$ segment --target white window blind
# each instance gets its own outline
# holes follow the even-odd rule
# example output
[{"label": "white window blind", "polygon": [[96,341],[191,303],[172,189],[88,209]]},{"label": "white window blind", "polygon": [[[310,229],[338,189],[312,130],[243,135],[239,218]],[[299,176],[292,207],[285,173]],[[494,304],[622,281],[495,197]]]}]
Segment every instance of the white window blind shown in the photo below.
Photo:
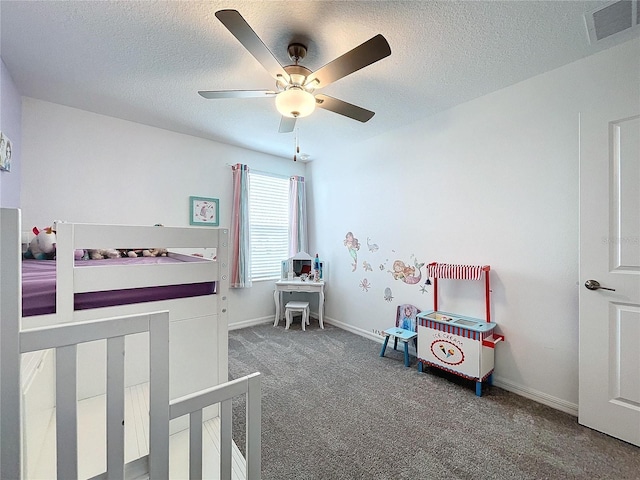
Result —
[{"label": "white window blind", "polygon": [[281,261],[288,258],[289,198],[289,179],[250,172],[249,202],[250,236],[251,260],[251,280],[279,279],[281,275]]}]

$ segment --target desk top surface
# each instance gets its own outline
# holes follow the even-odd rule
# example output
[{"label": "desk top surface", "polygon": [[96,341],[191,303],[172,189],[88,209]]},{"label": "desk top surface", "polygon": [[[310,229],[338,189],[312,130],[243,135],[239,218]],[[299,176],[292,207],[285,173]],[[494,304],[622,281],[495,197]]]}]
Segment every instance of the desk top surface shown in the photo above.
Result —
[{"label": "desk top surface", "polygon": [[322,280],[318,281],[319,282],[313,281],[303,281],[299,279],[295,279],[293,280],[282,280],[276,281],[276,285],[280,286],[299,285],[324,286],[326,281]]}]

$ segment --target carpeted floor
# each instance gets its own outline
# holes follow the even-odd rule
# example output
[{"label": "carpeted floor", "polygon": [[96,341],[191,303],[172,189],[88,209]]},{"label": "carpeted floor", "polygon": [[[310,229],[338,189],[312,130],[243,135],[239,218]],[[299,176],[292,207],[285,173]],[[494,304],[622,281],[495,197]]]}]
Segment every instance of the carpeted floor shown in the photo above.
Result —
[{"label": "carpeted floor", "polygon": [[[304,333],[297,321],[288,331],[268,324],[229,332],[229,372],[231,380],[256,371],[262,372],[262,478],[266,480],[307,479],[519,479],[606,479],[625,480],[640,479],[640,449],[579,425],[576,418],[496,387],[487,387],[480,398],[475,395],[474,383],[431,370],[418,374],[413,357],[411,368],[404,368],[402,353],[388,348],[386,358],[379,357],[381,344],[329,325],[322,331],[314,320]],[[244,449],[244,403],[239,399],[234,405],[234,440]]]}]

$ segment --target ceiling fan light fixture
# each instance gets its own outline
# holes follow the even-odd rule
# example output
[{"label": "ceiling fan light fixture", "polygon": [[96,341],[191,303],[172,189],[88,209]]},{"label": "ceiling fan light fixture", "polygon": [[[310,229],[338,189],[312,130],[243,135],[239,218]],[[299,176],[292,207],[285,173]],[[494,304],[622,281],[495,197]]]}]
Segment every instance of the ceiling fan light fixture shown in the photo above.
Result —
[{"label": "ceiling fan light fixture", "polygon": [[283,75],[279,74],[278,74],[276,78],[276,85],[279,90],[283,90],[287,87],[288,83],[288,82],[284,77]]},{"label": "ceiling fan light fixture", "polygon": [[306,90],[311,92],[312,91],[319,87],[320,81],[316,78],[314,78],[314,79],[308,82],[307,82],[303,85]]},{"label": "ceiling fan light fixture", "polygon": [[314,111],[316,103],[314,96],[300,87],[292,86],[286,90],[277,94],[275,101],[276,107],[281,115],[292,118],[300,118],[308,116]]}]

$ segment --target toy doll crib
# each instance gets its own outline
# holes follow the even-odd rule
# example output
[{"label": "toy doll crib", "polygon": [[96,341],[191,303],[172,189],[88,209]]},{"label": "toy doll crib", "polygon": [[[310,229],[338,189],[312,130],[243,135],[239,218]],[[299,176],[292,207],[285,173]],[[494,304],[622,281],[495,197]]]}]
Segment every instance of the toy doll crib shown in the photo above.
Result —
[{"label": "toy doll crib", "polygon": [[[228,229],[131,226],[84,224],[61,224],[58,230],[57,257],[54,263],[55,310],[51,313],[24,316],[20,210],[4,208],[0,210],[0,367],[1,371],[0,394],[0,479],[34,478],[29,469],[35,456],[29,447],[36,443],[47,444],[31,427],[33,390],[52,377],[51,405],[40,405],[36,413],[46,412],[45,425],[56,425],[52,435],[53,471],[43,478],[73,479],[78,478],[203,478],[203,472],[215,470],[217,479],[260,478],[260,377],[257,373],[227,383],[227,342]],[[106,399],[102,423],[108,449],[91,456],[99,457],[99,469],[82,474],[84,441],[80,438],[81,404],[79,393],[83,377],[100,377],[88,363],[99,349],[106,360],[105,395],[96,395]],[[134,265],[75,265],[74,249],[148,245],[166,248],[216,248],[217,260],[200,259],[178,254],[166,263]],[[210,285],[208,293],[184,298],[177,297],[78,309],[78,303],[83,294],[141,291],[166,292],[166,287],[204,284]],[[231,399],[245,394],[247,411],[246,458],[242,458],[231,437]],[[140,422],[127,422],[128,392],[147,384],[149,395],[138,404]],[[127,459],[127,434],[140,426],[147,450]],[[172,447],[176,435],[185,438],[185,456],[179,462],[180,473],[175,474]],[[203,455],[209,444],[208,438],[213,438],[214,455]],[[50,402],[48,396],[35,395],[37,403]],[[209,346],[206,350],[193,345],[200,341]],[[146,372],[139,366],[146,362]]]},{"label": "toy doll crib", "polygon": [[[435,367],[476,382],[476,395],[481,396],[483,381],[491,385],[494,366],[494,349],[497,342],[504,340],[504,336],[494,333],[496,324],[491,322],[489,266],[459,265],[445,264],[433,262],[427,266],[428,277],[433,278],[434,292],[434,311],[420,313],[417,317],[418,327],[418,370],[422,373],[424,365]],[[438,279],[473,280],[480,280],[484,277],[485,283],[485,302],[486,320],[479,319],[453,313],[439,311]]]}]

